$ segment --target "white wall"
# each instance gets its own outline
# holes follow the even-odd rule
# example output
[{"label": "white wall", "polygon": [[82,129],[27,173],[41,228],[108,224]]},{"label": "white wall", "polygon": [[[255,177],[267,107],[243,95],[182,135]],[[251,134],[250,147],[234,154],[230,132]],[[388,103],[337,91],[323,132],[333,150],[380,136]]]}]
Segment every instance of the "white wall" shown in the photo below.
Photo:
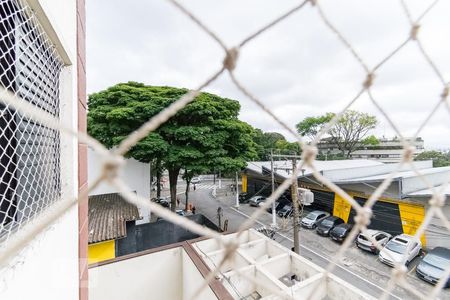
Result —
[{"label": "white wall", "polygon": [[93,300],[114,300],[131,299],[135,300],[158,299],[181,299],[182,295],[182,283],[181,254],[182,248],[176,248],[121,261],[89,269],[89,298]]},{"label": "white wall", "polygon": [[[192,298],[192,296],[202,284],[204,279],[186,252],[180,247],[175,248],[140,256],[89,269],[89,298],[93,300],[120,300],[124,299],[143,300],[151,299],[166,300],[187,300]],[[195,299],[203,300],[216,298],[209,286],[199,295]]]},{"label": "white wall", "polygon": [[[46,230],[37,236],[4,268],[0,270],[0,299],[16,300],[29,299],[63,299],[74,300],[79,298],[78,242],[78,208],[74,207]],[[61,119],[66,126],[77,129],[77,64],[76,56],[77,52],[76,41],[76,0],[30,0],[30,4],[34,9],[38,18],[44,17],[48,19],[56,31],[58,39],[63,43],[56,48],[64,47],[68,55],[69,63],[63,70],[61,78]],[[62,197],[77,197],[78,187],[77,139],[61,136]],[[38,4],[42,5],[43,13],[39,9]],[[47,30],[45,23],[43,27]]]},{"label": "white wall", "polygon": [[[150,200],[150,164],[147,164],[139,162],[134,159],[126,159],[126,163],[120,175],[123,181],[130,187],[130,191],[135,191],[140,196]],[[88,151],[88,181],[89,185],[101,174],[102,166],[102,158],[93,150],[89,148]],[[120,192],[116,187],[112,186],[105,182],[102,182],[98,187],[89,193],[89,195],[95,195]],[[143,219],[137,222],[137,224],[142,223],[149,222],[150,215],[150,211],[138,206],[140,214]]]},{"label": "white wall", "polygon": [[51,299],[58,300],[63,299],[74,300],[78,300],[79,277],[78,268],[78,222],[77,224],[78,210],[75,206],[59,220],[44,232],[33,239],[33,240],[9,265],[0,271],[0,299],[9,300],[38,299]]}]

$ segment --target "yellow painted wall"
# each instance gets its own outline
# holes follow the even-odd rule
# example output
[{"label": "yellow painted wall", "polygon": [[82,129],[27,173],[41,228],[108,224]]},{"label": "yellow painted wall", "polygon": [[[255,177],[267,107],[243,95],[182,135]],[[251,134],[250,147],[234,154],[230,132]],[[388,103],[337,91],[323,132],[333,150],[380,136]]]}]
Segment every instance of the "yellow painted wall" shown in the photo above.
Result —
[{"label": "yellow painted wall", "polygon": [[[401,219],[404,234],[414,235],[424,219],[425,213],[425,208],[422,206],[412,204],[404,203],[399,203],[399,208]],[[421,235],[421,241],[424,247],[426,245],[426,240],[425,235]]]},{"label": "yellow painted wall", "polygon": [[245,174],[243,174],[241,175],[242,179],[242,192],[246,193],[247,191],[247,175]]},{"label": "yellow painted wall", "polygon": [[111,241],[102,242],[88,245],[88,264],[90,264],[110,259],[115,258],[115,241],[113,240],[109,240]]},{"label": "yellow painted wall", "polygon": [[347,224],[351,208],[351,204],[346,200],[339,195],[340,194],[335,193],[334,203],[333,210],[333,215],[342,218]]}]

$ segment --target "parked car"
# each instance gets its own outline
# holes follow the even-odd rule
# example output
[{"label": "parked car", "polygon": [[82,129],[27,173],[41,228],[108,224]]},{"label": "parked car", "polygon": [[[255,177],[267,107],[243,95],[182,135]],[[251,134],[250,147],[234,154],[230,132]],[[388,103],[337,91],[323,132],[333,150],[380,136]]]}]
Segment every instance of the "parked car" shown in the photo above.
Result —
[{"label": "parked car", "polygon": [[302,218],[301,222],[301,226],[307,228],[313,229],[317,227],[317,222],[318,222],[331,215],[328,213],[320,210],[316,210],[309,213],[304,217]]},{"label": "parked car", "polygon": [[185,211],[181,209],[177,209],[176,211],[176,215],[177,214],[181,216],[185,216]]},{"label": "parked car", "polygon": [[161,197],[157,198],[153,198],[150,200],[158,204],[159,204],[164,207],[170,207],[170,199],[169,199],[166,197]]},{"label": "parked car", "polygon": [[389,241],[392,237],[392,235],[388,233],[382,231],[369,229],[368,231],[367,229],[367,236],[362,233],[359,234],[356,240],[356,243],[357,247],[363,250],[371,252],[375,254],[379,254],[379,251],[375,246],[368,238],[368,236],[372,237],[373,238],[378,242],[381,247],[384,247]]},{"label": "parked car", "polygon": [[[379,256],[380,261],[390,266],[394,266],[395,263],[401,263],[404,255],[406,254],[406,258],[405,265],[409,265],[409,264],[415,257],[420,255],[422,251],[422,246],[420,241],[414,239],[414,237],[406,234],[402,234],[395,237],[388,242],[384,248],[380,251]],[[410,251],[406,253],[408,245],[412,245]],[[392,258],[388,257],[389,254]]]},{"label": "parked car", "polygon": [[240,193],[239,196],[239,203],[244,204],[244,203],[248,203],[249,201],[248,194],[246,193]]},{"label": "parked car", "polygon": [[[450,267],[450,249],[445,248],[441,247],[436,247],[426,254],[422,260],[416,268],[416,273],[419,278],[430,283],[435,284],[444,276],[444,273],[447,268]],[[450,286],[450,277],[448,277],[444,287],[449,288]]]},{"label": "parked car", "polygon": [[289,203],[288,205],[284,205],[283,208],[278,211],[277,215],[282,218],[286,218],[292,215],[293,211],[293,209],[291,205]]},{"label": "parked car", "polygon": [[336,226],[340,224],[345,223],[341,218],[333,216],[330,216],[325,218],[321,221],[317,223],[317,225],[316,232],[320,235],[325,236],[329,236],[330,231]]},{"label": "parked car", "polygon": [[191,180],[191,184],[199,184],[201,182],[201,178],[199,177],[193,177]]},{"label": "parked car", "polygon": [[336,226],[330,231],[330,237],[334,240],[338,242],[343,242],[346,238],[352,229],[354,225],[350,224],[343,223]]},{"label": "parked car", "polygon": [[[276,213],[280,210],[285,206],[285,204],[278,201],[275,201],[275,211]],[[272,213],[272,206],[273,205],[269,206],[266,210],[268,213]]]},{"label": "parked car", "polygon": [[254,197],[250,198],[249,202],[250,206],[259,206],[260,203],[266,200],[266,197],[262,196],[252,196]]}]

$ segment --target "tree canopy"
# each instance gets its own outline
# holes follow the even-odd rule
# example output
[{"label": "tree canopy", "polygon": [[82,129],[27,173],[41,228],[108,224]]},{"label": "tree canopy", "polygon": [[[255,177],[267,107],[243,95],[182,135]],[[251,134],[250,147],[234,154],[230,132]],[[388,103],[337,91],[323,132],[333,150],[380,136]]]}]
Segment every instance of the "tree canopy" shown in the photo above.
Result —
[{"label": "tree canopy", "polygon": [[[160,159],[163,165],[169,172],[169,178],[173,210],[176,202],[176,182],[180,169],[195,170],[205,170],[237,171],[244,167],[247,161],[254,159],[257,155],[253,139],[254,131],[250,125],[238,119],[240,105],[238,101],[224,98],[208,93],[201,93],[193,101],[131,149],[127,155],[143,162],[148,162],[154,159]],[[89,96],[88,127],[89,133],[110,148],[115,146],[145,122],[185,94],[189,90],[180,88],[153,86],[148,86],[141,83],[129,82],[119,84]]]},{"label": "tree canopy", "polygon": [[450,152],[444,153],[437,151],[424,151],[416,156],[414,160],[432,160],[433,162],[433,167],[439,167],[450,166]]},{"label": "tree canopy", "polygon": [[255,129],[253,139],[256,145],[256,149],[258,156],[258,160],[263,161],[270,160],[270,154],[272,150],[274,154],[291,154],[294,152],[299,154],[301,151],[299,144],[295,142],[291,142],[287,141],[285,137],[281,134],[276,132],[264,132],[259,129]]},{"label": "tree canopy", "polygon": [[300,135],[309,137],[310,139],[314,139],[317,134],[322,130],[323,126],[329,122],[333,118],[335,114],[333,113],[326,113],[325,115],[313,117],[308,117],[296,125],[297,130]]},{"label": "tree canopy", "polygon": [[[364,139],[370,131],[376,127],[377,123],[376,117],[365,113],[352,110],[349,110],[342,114],[335,125],[331,127],[327,134],[331,137],[330,142],[335,143],[338,148],[346,158],[349,158],[351,153],[355,150],[359,144],[365,141],[370,143],[377,142],[372,138],[365,140]],[[314,117],[308,117],[296,125],[298,131],[301,135],[310,137],[312,140],[320,131],[335,115],[334,113],[326,113],[325,115]]]}]

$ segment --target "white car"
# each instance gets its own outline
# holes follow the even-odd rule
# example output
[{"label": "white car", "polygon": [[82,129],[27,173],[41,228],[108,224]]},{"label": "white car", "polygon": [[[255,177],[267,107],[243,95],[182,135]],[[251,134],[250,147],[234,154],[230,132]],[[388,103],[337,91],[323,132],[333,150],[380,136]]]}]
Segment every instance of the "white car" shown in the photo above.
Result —
[{"label": "white car", "polygon": [[200,177],[193,177],[191,180],[191,184],[199,184],[201,181]]},{"label": "white car", "polygon": [[319,222],[330,215],[329,213],[323,211],[317,210],[309,213],[303,218],[301,220],[301,226],[304,226],[302,227],[313,229],[317,227],[317,223]]},{"label": "white car", "polygon": [[379,250],[375,246],[367,237],[369,236],[376,240],[380,246],[380,247],[384,247],[389,241],[392,237],[390,234],[382,231],[369,229],[367,231],[367,236],[362,233],[359,234],[356,240],[356,243],[357,247],[363,250],[378,254]]},{"label": "white car", "polygon": [[[406,255],[406,259],[405,263],[406,267],[415,257],[420,255],[422,251],[422,245],[420,241],[414,239],[414,237],[406,234],[402,234],[395,237],[387,243],[385,247],[380,251],[379,256],[380,261],[390,266],[394,266],[395,263],[402,263],[404,254]],[[410,249],[408,253],[407,252],[408,246]]]}]

